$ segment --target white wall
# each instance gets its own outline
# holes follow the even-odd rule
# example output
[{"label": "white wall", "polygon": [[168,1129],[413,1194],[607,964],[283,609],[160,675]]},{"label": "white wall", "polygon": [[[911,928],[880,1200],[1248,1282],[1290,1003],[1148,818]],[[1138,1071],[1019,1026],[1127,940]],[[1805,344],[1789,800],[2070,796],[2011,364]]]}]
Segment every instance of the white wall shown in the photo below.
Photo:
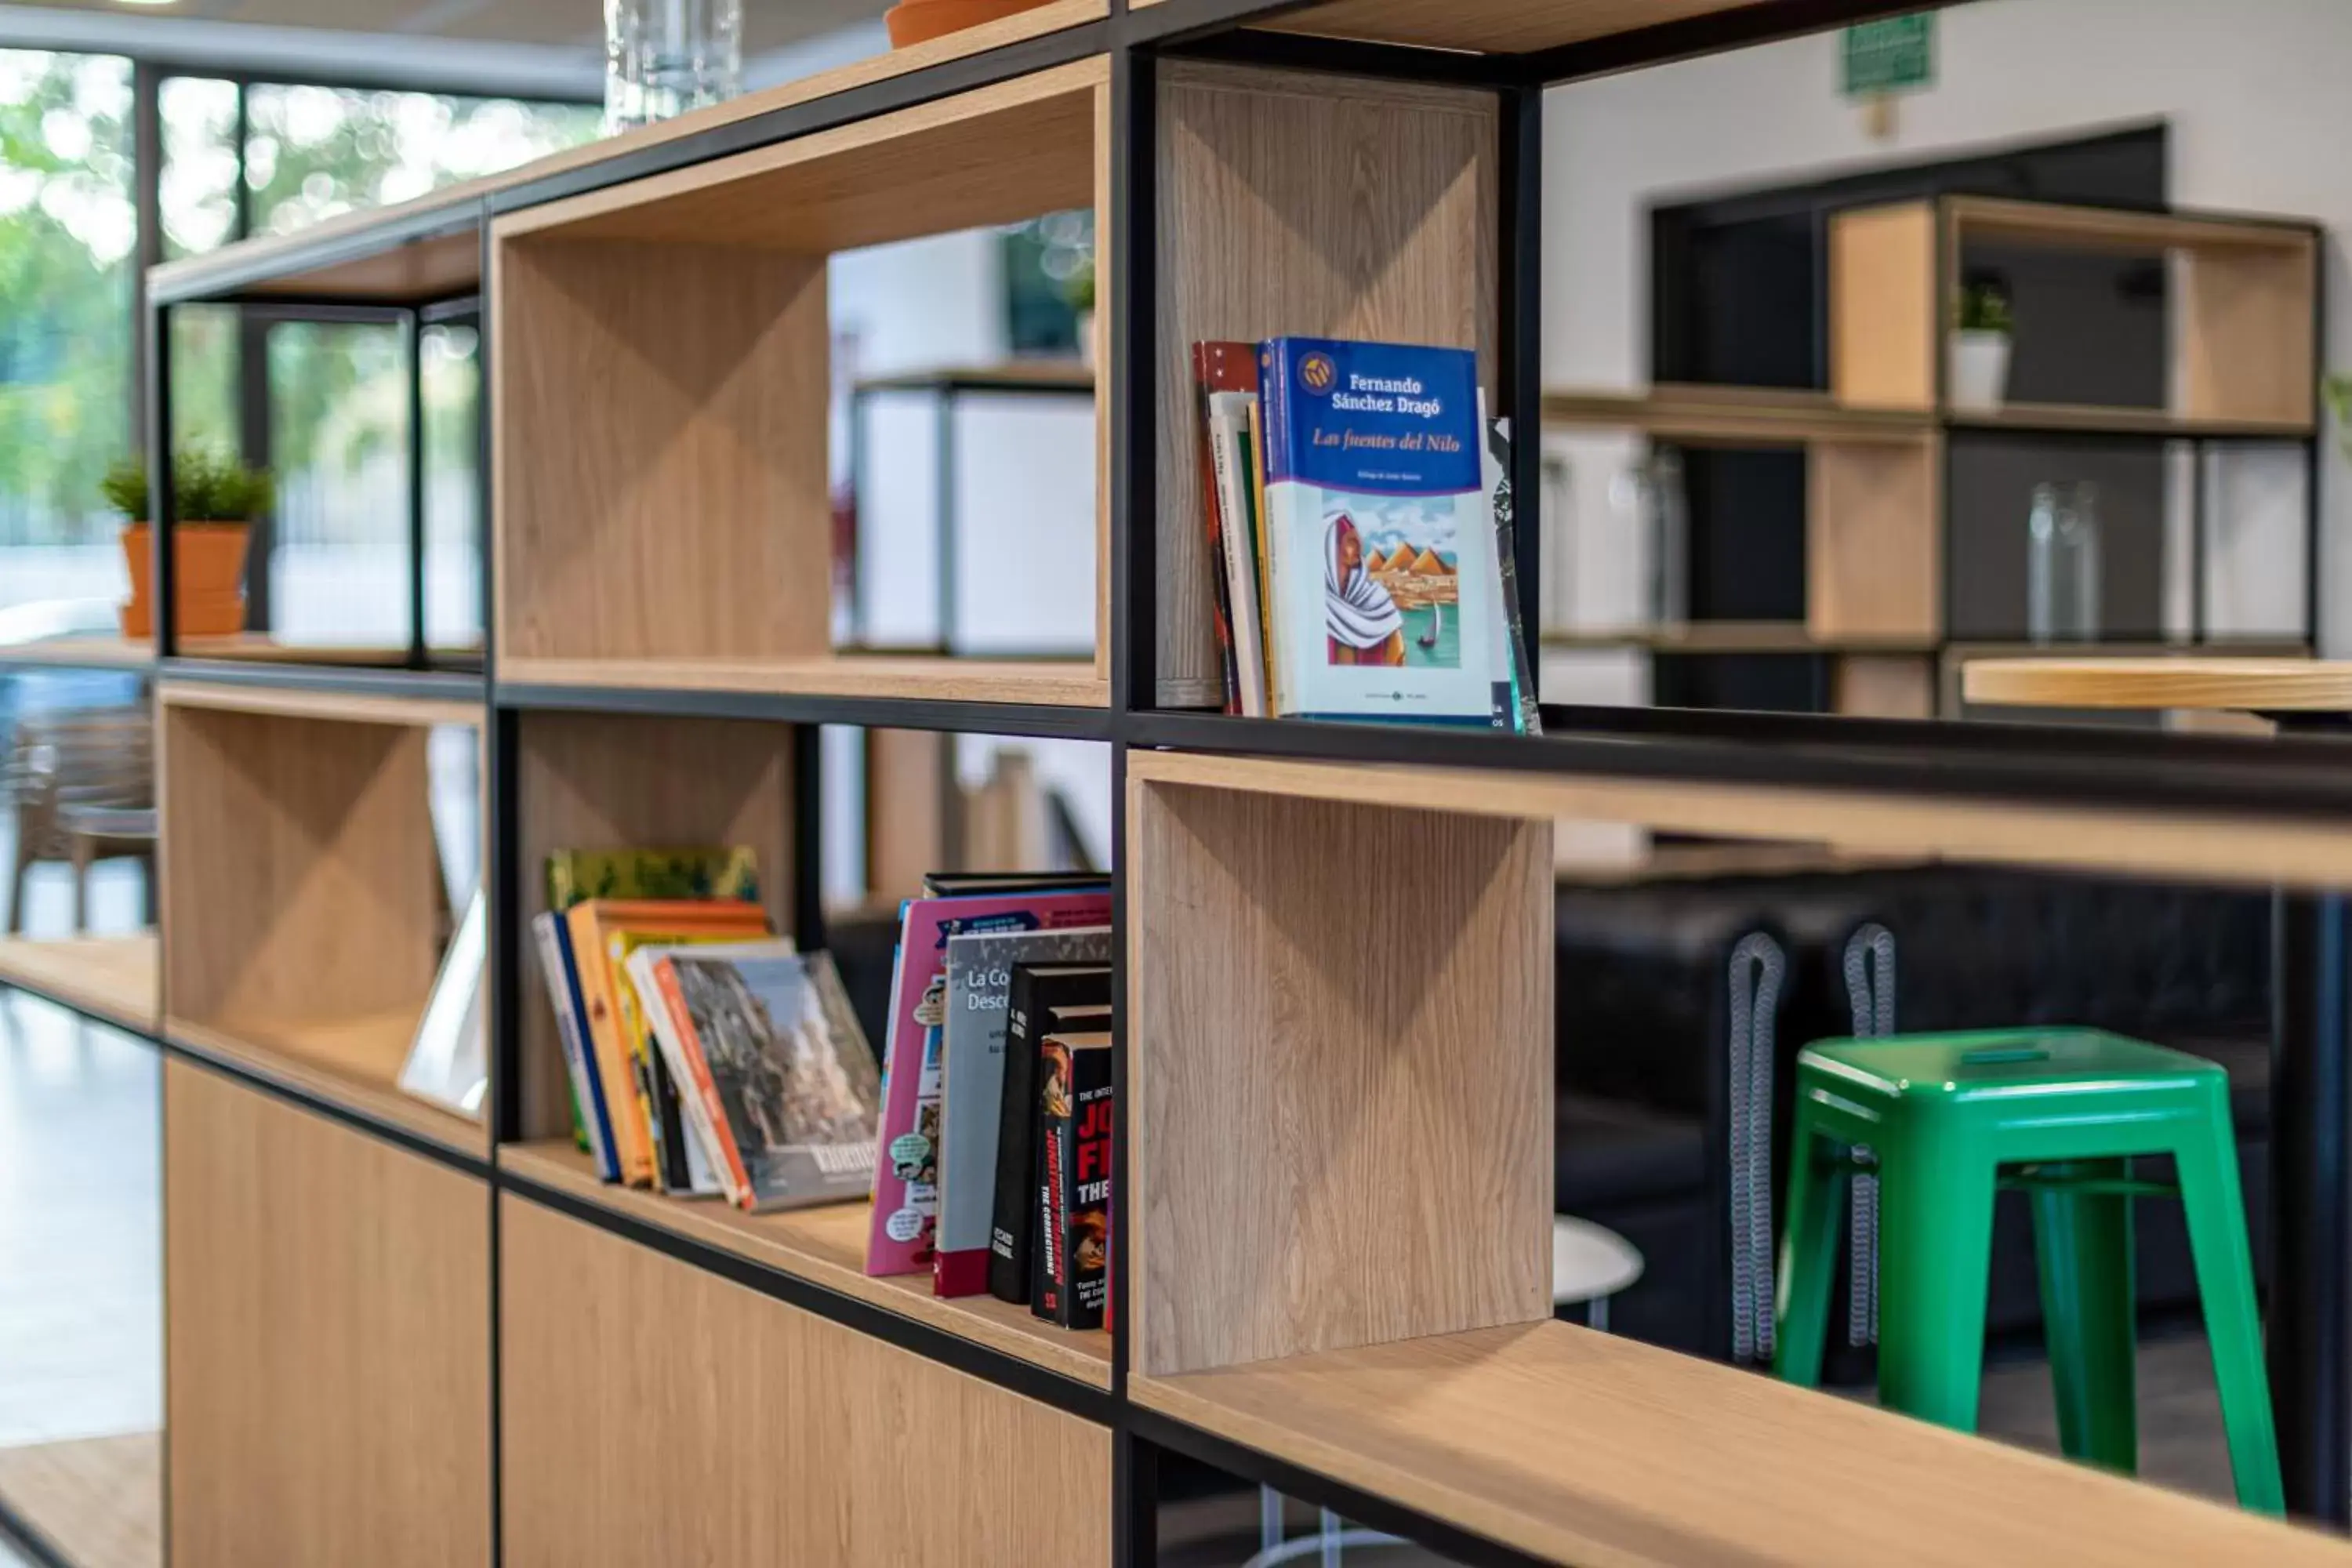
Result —
[{"label": "white wall", "polygon": [[[1836,32],[1554,89],[1545,103],[1544,373],[1547,385],[1638,387],[1647,380],[1647,207],[1718,191],[1805,182],[1875,165],[1913,163],[2005,143],[2045,142],[2160,120],[2169,127],[2170,198],[2179,206],[2293,215],[2327,226],[2323,287],[2334,301],[2348,298],[2344,235],[2352,231],[2352,180],[2344,161],[2345,68],[2352,63],[2352,5],[2344,0],[1984,0],[1939,12],[1936,87],[1899,100],[1895,134],[1883,142],[1867,135],[1861,110],[1838,94]],[[2352,651],[2352,496],[2332,447],[2322,465],[2324,646],[2330,652]],[[2352,364],[2352,311],[2333,310],[2323,361],[2329,366]],[[1600,512],[1606,500],[1579,482],[1579,507]]]}]

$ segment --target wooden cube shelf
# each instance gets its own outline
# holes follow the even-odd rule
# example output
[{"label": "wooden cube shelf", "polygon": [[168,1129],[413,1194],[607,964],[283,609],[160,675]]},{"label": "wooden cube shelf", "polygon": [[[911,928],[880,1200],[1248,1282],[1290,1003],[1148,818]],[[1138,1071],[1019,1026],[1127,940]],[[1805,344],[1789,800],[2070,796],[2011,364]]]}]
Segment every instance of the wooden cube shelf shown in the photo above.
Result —
[{"label": "wooden cube shelf", "polygon": [[1548,824],[1159,784],[1129,774],[1129,997],[1134,1368],[1156,1376],[1550,1317],[1552,864]]},{"label": "wooden cube shelf", "polygon": [[1974,242],[2167,258],[2172,263],[2171,406],[2158,409],[2010,402],[1992,411],[1946,410],[1954,422],[1976,425],[2195,435],[2306,436],[2314,427],[2317,372],[2313,328],[2318,283],[2318,237],[2310,226],[2273,220],[2126,211],[1969,195],[1843,211],[1830,218],[1830,319],[1832,394],[1851,407],[1927,411],[1948,408],[1937,382],[1939,339],[1956,319],[1966,247]]},{"label": "wooden cube shelf", "polygon": [[[829,374],[826,260],[832,253],[1102,204],[1108,178],[1108,67],[1092,58],[874,119],[509,215],[492,226],[494,521],[499,675],[511,681],[1098,706],[1108,702],[1107,433],[1097,439],[1097,656],[1089,662],[855,657],[832,651],[833,503],[827,468]],[[1097,392],[1097,430],[1108,432],[1107,390]]]},{"label": "wooden cube shelf", "polygon": [[[1495,392],[1498,111],[1491,92],[1180,60],[1159,68],[1158,259],[1157,675],[1162,707],[1214,706],[1223,700],[1221,662],[1213,638],[1212,569],[1204,533],[1190,344],[1199,340],[1257,340],[1278,333],[1368,338],[1475,349],[1491,406]],[[1377,178],[1336,178],[1332,170],[1378,171]]]},{"label": "wooden cube shelf", "polygon": [[166,1337],[169,1560],[179,1568],[249,1568],[257,1563],[335,1563],[355,1568],[488,1564],[491,1548],[489,1214],[487,1183],[180,1060],[164,1067]]},{"label": "wooden cube shelf", "polygon": [[19,937],[0,938],[0,985],[16,986],[142,1036],[154,1034],[159,1023],[159,944],[154,931],[130,934],[48,939]]},{"label": "wooden cube shelf", "polygon": [[159,693],[164,1027],[171,1039],[476,1155],[488,1148],[485,1124],[400,1091],[395,1083],[429,995],[452,918],[431,816],[427,742],[435,725],[479,726],[481,708],[457,702],[165,680]]},{"label": "wooden cube shelf", "polygon": [[864,1568],[867,1564],[1096,1564],[1110,1562],[1111,1437],[1109,1430],[741,1288],[509,1194],[501,1201],[502,1488],[505,1559],[515,1563],[777,1563],[814,1568]]}]

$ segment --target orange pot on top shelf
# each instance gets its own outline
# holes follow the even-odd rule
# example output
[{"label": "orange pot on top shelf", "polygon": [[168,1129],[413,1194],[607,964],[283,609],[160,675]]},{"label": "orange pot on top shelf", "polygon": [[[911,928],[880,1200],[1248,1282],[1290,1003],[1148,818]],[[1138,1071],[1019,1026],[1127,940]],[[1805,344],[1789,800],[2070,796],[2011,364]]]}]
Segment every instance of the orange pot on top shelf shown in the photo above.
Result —
[{"label": "orange pot on top shelf", "polygon": [[[242,521],[181,522],[173,528],[176,632],[182,636],[225,636],[243,631],[245,624],[244,576],[251,524]],[[131,585],[131,600],[121,607],[121,630],[127,638],[141,639],[153,636],[152,532],[148,522],[126,523],[120,535]]]},{"label": "orange pot on top shelf", "polygon": [[885,15],[894,47],[903,47],[1024,11],[1044,4],[1045,0],[901,0]]}]

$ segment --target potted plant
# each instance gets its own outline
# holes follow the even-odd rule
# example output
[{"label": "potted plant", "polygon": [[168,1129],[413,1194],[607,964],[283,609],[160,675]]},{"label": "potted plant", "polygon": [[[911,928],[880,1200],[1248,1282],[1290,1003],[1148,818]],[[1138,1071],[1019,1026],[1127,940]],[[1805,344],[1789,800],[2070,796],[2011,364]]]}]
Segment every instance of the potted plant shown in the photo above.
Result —
[{"label": "potted plant", "polygon": [[[175,624],[182,636],[224,636],[242,631],[245,623],[244,576],[252,520],[271,509],[275,487],[268,470],[248,468],[232,458],[197,447],[173,454]],[[120,609],[124,637],[141,640],[153,636],[152,595],[153,547],[145,464],[127,457],[112,465],[100,485],[103,496],[126,520],[120,537],[131,584],[131,599]]]},{"label": "potted plant", "polygon": [[1995,283],[1980,280],[1965,284],[1959,296],[1958,321],[1948,349],[1949,403],[1955,409],[1983,412],[2000,408],[2004,399],[2011,350],[2012,324],[2010,302],[2004,291]]}]

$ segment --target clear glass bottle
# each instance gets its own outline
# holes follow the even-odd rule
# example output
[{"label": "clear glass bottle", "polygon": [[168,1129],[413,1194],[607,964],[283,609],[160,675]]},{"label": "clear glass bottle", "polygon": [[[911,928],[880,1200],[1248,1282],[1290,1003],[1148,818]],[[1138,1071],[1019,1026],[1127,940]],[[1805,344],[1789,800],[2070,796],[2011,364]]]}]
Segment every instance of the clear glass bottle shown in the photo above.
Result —
[{"label": "clear glass bottle", "polygon": [[2100,630],[2100,544],[2095,487],[2085,480],[2038,484],[2033,490],[2028,533],[2028,635],[2035,644],[2096,640]]},{"label": "clear glass bottle", "polygon": [[741,0],[605,0],[607,65],[605,81],[605,129],[610,134],[732,98],[741,89]]}]

